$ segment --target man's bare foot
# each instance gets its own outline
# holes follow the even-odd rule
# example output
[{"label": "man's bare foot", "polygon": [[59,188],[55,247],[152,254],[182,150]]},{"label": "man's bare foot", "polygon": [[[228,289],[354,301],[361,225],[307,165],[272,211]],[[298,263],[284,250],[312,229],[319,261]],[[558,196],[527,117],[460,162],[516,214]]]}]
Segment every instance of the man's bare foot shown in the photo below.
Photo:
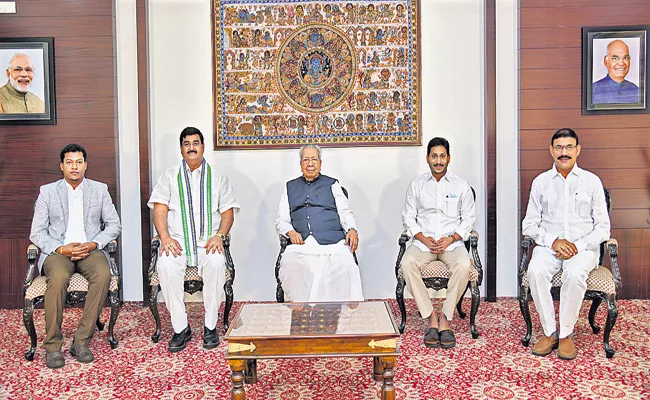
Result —
[{"label": "man's bare foot", "polygon": [[432,312],[428,319],[429,321],[428,327],[431,328],[438,328],[438,318],[435,312],[436,311]]},{"label": "man's bare foot", "polygon": [[438,323],[440,328],[438,329],[441,331],[446,330],[450,330],[450,324],[446,317],[444,313],[441,312],[439,315]]}]

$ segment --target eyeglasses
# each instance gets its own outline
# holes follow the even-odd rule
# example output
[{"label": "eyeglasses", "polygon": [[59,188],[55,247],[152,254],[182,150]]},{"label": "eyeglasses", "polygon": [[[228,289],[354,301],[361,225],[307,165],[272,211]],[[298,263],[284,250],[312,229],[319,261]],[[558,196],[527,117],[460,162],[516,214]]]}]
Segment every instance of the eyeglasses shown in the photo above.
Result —
[{"label": "eyeglasses", "polygon": [[573,145],[569,144],[570,145],[557,145],[553,146],[553,149],[558,152],[560,152],[565,149],[568,151],[571,151],[577,148],[577,145]]},{"label": "eyeglasses", "polygon": [[309,164],[310,162],[315,163],[321,162],[319,158],[303,158],[301,161],[302,163]]}]

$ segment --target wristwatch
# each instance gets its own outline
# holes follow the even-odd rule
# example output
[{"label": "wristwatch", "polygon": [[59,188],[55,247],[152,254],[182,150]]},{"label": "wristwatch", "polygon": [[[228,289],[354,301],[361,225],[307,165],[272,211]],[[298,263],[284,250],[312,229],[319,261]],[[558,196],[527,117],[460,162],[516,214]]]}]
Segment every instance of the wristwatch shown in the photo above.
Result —
[{"label": "wristwatch", "polygon": [[217,232],[216,235],[217,236],[221,238],[223,242],[225,240],[227,236],[225,234]]}]

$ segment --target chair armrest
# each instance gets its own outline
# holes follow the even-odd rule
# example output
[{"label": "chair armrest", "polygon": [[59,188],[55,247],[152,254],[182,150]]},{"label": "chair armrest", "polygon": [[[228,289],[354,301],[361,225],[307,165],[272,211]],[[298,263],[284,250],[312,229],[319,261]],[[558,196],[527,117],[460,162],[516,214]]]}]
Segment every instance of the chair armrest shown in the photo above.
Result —
[{"label": "chair armrest", "polygon": [[289,245],[290,241],[289,237],[283,234],[280,234],[279,237],[280,244],[281,248],[281,252],[285,252],[284,251],[288,245]]},{"label": "chair armrest", "polygon": [[109,254],[113,254],[116,252],[117,248],[117,241],[115,240],[111,240],[106,246],[106,250],[107,250]]},{"label": "chair armrest", "polygon": [[521,247],[521,259],[519,267],[518,275],[519,279],[519,283],[521,286],[521,281],[523,277],[527,272],[530,255],[530,250],[535,241],[529,236],[525,236],[522,240]]},{"label": "chair armrest", "polygon": [[24,282],[25,289],[30,285],[35,277],[35,274],[38,256],[41,250],[34,244],[30,244],[28,247],[27,252],[28,268]]},{"label": "chair armrest", "polygon": [[156,265],[158,257],[160,245],[161,244],[160,237],[157,235],[152,238],[151,243],[150,263],[147,274],[148,274],[148,280],[150,283],[152,278],[156,270]]},{"label": "chair armrest", "polygon": [[395,275],[397,278],[402,258],[406,250],[406,245],[407,243],[410,239],[406,230],[404,230],[401,234],[398,240],[398,244],[399,248],[398,254],[395,266]]},{"label": "chair armrest", "polygon": [[479,287],[482,283],[483,275],[483,270],[478,251],[478,246],[479,234],[475,231],[471,231],[469,239],[470,246],[468,250],[470,250],[472,258],[474,262],[475,267],[478,272],[478,283]]},{"label": "chair armrest", "polygon": [[621,277],[617,259],[618,255],[618,244],[617,239],[611,238],[607,241],[606,245],[610,258],[611,269],[615,285],[617,296],[622,285]]},{"label": "chair armrest", "polygon": [[117,242],[116,240],[112,240],[105,246],[106,250],[109,254],[109,264],[110,272],[111,276],[118,277],[120,276],[120,272],[117,266],[117,264],[115,260],[115,253],[117,249]]}]

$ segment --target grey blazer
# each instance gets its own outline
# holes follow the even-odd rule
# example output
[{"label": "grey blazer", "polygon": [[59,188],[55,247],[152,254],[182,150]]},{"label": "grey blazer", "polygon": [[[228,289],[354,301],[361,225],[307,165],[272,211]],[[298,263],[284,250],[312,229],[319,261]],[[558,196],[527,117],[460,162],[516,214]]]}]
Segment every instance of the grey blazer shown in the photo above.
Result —
[{"label": "grey blazer", "polygon": [[[64,240],[67,228],[69,210],[66,185],[63,178],[55,182],[41,186],[39,195],[36,201],[30,236],[30,240],[41,249],[41,258],[39,264],[49,255],[53,253],[59,246],[65,245]],[[101,243],[102,248],[119,235],[121,231],[120,220],[110,195],[106,184],[84,178],[83,202],[84,210],[84,228],[88,240]]]}]

